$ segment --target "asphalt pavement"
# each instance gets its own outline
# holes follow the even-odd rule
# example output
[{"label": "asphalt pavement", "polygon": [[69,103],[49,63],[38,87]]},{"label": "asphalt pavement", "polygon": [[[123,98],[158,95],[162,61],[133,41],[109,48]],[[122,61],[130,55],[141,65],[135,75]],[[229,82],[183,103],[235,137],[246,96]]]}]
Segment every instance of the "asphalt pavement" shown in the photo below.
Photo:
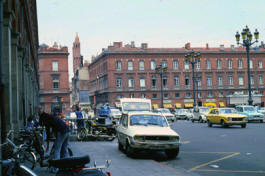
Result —
[{"label": "asphalt pavement", "polygon": [[[98,165],[104,165],[106,160],[111,160],[111,166],[105,171],[110,171],[112,176],[167,176],[196,176],[200,175],[211,176],[261,176],[265,175],[265,152],[264,148],[265,144],[265,123],[248,123],[246,128],[242,128],[235,126],[227,128],[222,128],[216,125],[211,128],[205,123],[192,123],[189,121],[178,121],[173,123],[171,127],[181,136],[182,144],[180,148],[180,155],[175,159],[169,161],[163,152],[152,153],[148,152],[140,153],[133,158],[129,158],[122,152],[118,150],[117,140],[111,141],[97,141],[75,142],[71,142],[71,147],[75,156],[90,155],[92,165],[95,160]],[[47,172],[47,169],[43,168],[37,168],[35,172],[39,175],[54,175]]]}]

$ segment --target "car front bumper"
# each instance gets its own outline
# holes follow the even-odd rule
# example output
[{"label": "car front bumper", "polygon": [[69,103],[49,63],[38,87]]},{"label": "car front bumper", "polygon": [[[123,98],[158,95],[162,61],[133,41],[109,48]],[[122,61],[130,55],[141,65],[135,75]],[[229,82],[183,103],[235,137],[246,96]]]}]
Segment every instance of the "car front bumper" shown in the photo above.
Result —
[{"label": "car front bumper", "polygon": [[225,123],[228,125],[238,125],[245,124],[248,122],[246,121],[226,121]]},{"label": "car front bumper", "polygon": [[180,144],[181,145],[179,141],[177,142],[151,142],[147,141],[149,142],[132,141],[131,143],[131,147],[132,147],[136,149],[151,150],[160,150],[175,149],[179,148]]},{"label": "car front bumper", "polygon": [[264,120],[264,118],[260,117],[254,117],[252,118],[248,118],[248,121],[257,121]]}]

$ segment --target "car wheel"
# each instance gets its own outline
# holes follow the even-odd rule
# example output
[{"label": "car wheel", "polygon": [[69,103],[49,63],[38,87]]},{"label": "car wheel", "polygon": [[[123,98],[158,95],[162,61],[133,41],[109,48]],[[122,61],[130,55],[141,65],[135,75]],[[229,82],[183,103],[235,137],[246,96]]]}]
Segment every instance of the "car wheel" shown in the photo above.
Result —
[{"label": "car wheel", "polygon": [[198,122],[201,123],[203,122],[202,118],[200,116]]},{"label": "car wheel", "polygon": [[173,159],[177,157],[179,153],[179,148],[175,149],[165,150],[165,152],[167,156],[169,159]]},{"label": "car wheel", "polygon": [[194,119],[190,120],[193,122],[191,123],[194,123]]},{"label": "car wheel", "polygon": [[129,157],[133,157],[135,153],[135,150],[131,147],[129,143],[127,141],[126,148],[126,155]]},{"label": "car wheel", "polygon": [[246,124],[241,124],[241,128],[246,128]]},{"label": "car wheel", "polygon": [[224,121],[225,120],[221,120],[221,125],[223,128],[227,127],[227,126]]},{"label": "car wheel", "polygon": [[212,127],[212,124],[208,119],[207,124],[208,122],[208,127]]},{"label": "car wheel", "polygon": [[260,123],[263,123],[263,120],[260,120]]}]

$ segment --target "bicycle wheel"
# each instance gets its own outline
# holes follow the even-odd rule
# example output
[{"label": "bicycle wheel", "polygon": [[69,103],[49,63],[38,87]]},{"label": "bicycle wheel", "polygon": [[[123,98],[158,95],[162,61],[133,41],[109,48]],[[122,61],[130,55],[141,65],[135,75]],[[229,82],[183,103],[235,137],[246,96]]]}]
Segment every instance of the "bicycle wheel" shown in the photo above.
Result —
[{"label": "bicycle wheel", "polygon": [[17,156],[19,157],[20,162],[26,166],[31,169],[35,169],[34,168],[36,164],[37,159],[35,154],[33,152],[29,151],[20,151]]}]

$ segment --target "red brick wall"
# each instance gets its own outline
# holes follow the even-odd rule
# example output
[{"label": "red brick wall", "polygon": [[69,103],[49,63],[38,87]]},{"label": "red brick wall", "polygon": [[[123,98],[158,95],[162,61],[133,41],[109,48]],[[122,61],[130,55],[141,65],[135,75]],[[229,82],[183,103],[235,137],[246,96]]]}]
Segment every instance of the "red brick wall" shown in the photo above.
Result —
[{"label": "red brick wall", "polygon": [[[58,49],[50,51],[51,50],[45,50],[45,49],[39,51],[39,65],[40,85],[40,89],[41,103],[45,103],[45,111],[50,113],[51,111],[51,104],[55,102],[53,102],[53,98],[57,96],[63,98],[63,103],[65,104],[65,108],[63,109],[63,113],[69,113],[70,109],[70,98],[69,85],[68,64],[68,50],[62,49]],[[59,89],[53,89],[53,78],[54,76],[58,76],[59,80]],[[58,64],[58,71],[52,71],[52,62],[57,60]]]}]

